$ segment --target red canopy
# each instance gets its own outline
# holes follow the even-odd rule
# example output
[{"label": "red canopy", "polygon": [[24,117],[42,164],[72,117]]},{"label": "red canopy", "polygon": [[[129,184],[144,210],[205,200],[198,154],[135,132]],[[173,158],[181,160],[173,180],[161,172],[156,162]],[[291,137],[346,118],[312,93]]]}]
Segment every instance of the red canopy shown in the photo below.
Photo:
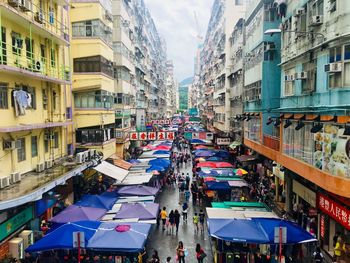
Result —
[{"label": "red canopy", "polygon": [[160,146],[156,146],[153,150],[170,150],[171,148],[171,146],[163,145],[158,145]]},{"label": "red canopy", "polygon": [[233,168],[233,165],[231,163],[225,162],[216,162],[215,165],[216,163],[216,168]]},{"label": "red canopy", "polygon": [[195,146],[195,149],[208,149],[208,146],[202,145],[197,145],[199,146]]},{"label": "red canopy", "polygon": [[197,167],[204,167],[217,168],[216,165],[216,163],[215,162],[211,162],[207,161],[209,162],[199,162],[197,165]]}]

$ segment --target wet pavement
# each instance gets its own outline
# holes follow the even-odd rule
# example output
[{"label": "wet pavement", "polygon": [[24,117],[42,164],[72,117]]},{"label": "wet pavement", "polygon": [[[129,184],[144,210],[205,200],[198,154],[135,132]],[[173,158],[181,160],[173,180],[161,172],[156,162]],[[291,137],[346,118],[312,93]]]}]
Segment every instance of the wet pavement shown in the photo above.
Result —
[{"label": "wet pavement", "polygon": [[[213,262],[211,247],[207,228],[205,223],[204,233],[195,234],[194,227],[192,220],[194,213],[199,212],[201,208],[205,212],[205,207],[197,206],[193,207],[192,202],[192,198],[190,196],[187,223],[183,222],[183,218],[181,217],[179,229],[178,233],[173,232],[172,234],[166,230],[162,231],[162,226],[153,226],[152,232],[151,232],[147,246],[147,251],[150,259],[154,249],[157,249],[161,262],[165,262],[166,257],[172,257],[172,262],[176,262],[175,260],[176,248],[179,241],[183,241],[184,247],[189,252],[185,259],[187,262],[197,262],[195,255],[195,249],[197,242],[201,245],[207,255],[208,255],[203,262]],[[167,187],[156,198],[155,202],[159,203],[161,208],[165,206],[168,214],[172,210],[178,209],[181,214],[181,208],[179,201],[179,191],[177,187],[175,188]],[[180,172],[189,173],[192,179],[192,175],[191,164],[188,164],[186,168],[182,168]]]}]

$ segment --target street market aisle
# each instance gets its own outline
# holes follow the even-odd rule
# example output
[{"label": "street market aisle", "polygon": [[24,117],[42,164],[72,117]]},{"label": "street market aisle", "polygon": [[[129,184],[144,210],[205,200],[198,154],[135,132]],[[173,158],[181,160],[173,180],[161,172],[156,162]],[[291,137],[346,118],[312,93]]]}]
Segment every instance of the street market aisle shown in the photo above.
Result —
[{"label": "street market aisle", "polygon": [[[152,228],[147,247],[148,256],[151,257],[154,249],[158,251],[161,262],[165,262],[166,257],[171,256],[172,258],[172,262],[176,262],[175,260],[176,248],[179,241],[183,241],[184,247],[189,252],[185,259],[187,262],[197,262],[195,255],[195,248],[197,243],[199,243],[207,254],[207,256],[204,262],[214,262],[212,256],[211,248],[207,228],[205,222],[205,227],[204,234],[194,234],[193,218],[194,212],[200,213],[199,212],[201,208],[198,206],[193,207],[192,202],[192,196],[189,201],[188,220],[184,224],[182,216],[181,217],[178,235],[175,233],[175,229],[173,234],[167,233],[168,230],[162,231],[162,224],[158,229],[156,225]],[[175,189],[167,187],[156,198],[155,202],[159,203],[161,208],[165,206],[168,214],[172,210],[178,209],[181,214],[182,208],[178,203],[179,199],[179,191],[177,187]],[[192,164],[188,164],[186,168],[182,168],[181,171],[186,175],[188,172],[192,179]],[[202,207],[203,211],[205,211],[205,207]]]}]

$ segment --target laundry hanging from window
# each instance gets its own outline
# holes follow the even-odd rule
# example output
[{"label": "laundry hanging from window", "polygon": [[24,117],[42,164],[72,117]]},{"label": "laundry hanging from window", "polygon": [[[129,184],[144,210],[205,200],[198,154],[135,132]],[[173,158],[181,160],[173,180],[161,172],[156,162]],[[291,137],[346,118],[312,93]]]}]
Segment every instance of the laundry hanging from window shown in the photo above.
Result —
[{"label": "laundry hanging from window", "polygon": [[26,91],[21,90],[17,90],[13,92],[14,103],[15,113],[16,116],[21,116],[25,115],[25,111],[27,108],[31,108],[32,99],[31,94],[26,92]]}]

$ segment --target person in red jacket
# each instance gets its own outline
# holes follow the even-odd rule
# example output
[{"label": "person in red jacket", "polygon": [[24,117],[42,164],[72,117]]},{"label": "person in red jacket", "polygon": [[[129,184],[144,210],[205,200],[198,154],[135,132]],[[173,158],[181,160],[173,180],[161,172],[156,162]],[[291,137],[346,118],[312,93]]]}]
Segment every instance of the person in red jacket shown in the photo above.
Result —
[{"label": "person in red jacket", "polygon": [[197,243],[196,248],[196,256],[198,263],[203,263],[205,257],[207,256],[203,249],[201,247],[199,243]]}]

